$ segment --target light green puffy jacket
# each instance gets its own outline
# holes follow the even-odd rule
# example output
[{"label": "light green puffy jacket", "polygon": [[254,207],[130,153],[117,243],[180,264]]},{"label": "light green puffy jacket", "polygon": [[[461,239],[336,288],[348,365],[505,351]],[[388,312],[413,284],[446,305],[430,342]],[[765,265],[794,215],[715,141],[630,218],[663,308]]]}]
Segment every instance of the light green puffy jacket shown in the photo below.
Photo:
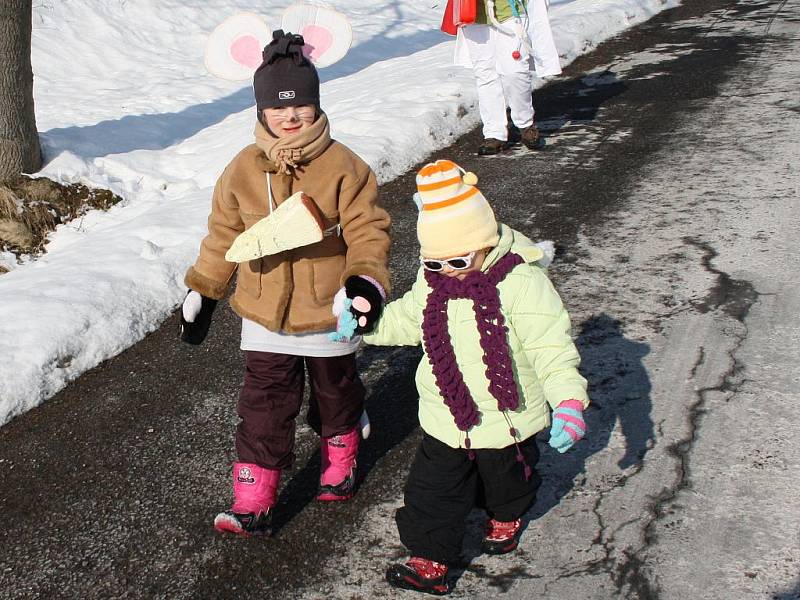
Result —
[{"label": "light green puffy jacket", "polygon": [[[479,335],[471,299],[449,300],[447,309],[449,330],[457,362],[472,396],[481,414],[480,422],[468,432],[472,448],[503,448],[513,443],[509,430],[511,424],[519,432],[518,441],[525,439],[550,425],[550,410],[566,399],[576,399],[588,406],[587,383],[577,370],[580,359],[571,337],[569,316],[543,268],[536,263],[543,255],[542,251],[523,235],[506,226],[500,225],[501,239],[485,260],[482,270],[487,270],[509,251],[518,254],[526,261],[516,266],[499,285],[501,308],[509,331],[508,338],[516,381],[520,390],[520,404],[516,411],[504,413],[498,410],[497,401],[489,392]],[[401,298],[388,304],[374,332],[363,337],[365,342],[376,345],[422,345],[422,318],[430,290],[421,268],[411,290]],[[419,395],[419,421],[424,431],[453,448],[464,447],[465,432],[459,430],[436,385],[427,352],[421,360],[416,373],[416,383]]]},{"label": "light green puffy jacket", "polygon": [[[515,16],[511,6],[513,3],[518,15],[524,15],[527,5],[527,0],[496,0],[494,8],[495,16],[498,22],[502,23],[507,20]],[[475,22],[481,24],[489,24],[488,13],[489,8],[487,0],[478,0],[476,4],[476,18]]]}]

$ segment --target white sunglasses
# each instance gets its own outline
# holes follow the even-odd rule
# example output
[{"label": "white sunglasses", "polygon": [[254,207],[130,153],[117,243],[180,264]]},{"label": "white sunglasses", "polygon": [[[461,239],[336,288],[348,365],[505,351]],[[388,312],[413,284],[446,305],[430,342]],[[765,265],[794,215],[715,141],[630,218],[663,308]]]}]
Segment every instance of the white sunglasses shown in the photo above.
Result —
[{"label": "white sunglasses", "polygon": [[474,261],[477,251],[473,251],[468,254],[463,256],[453,257],[444,260],[420,257],[420,261],[424,269],[431,271],[438,272],[443,270],[447,266],[454,270],[458,271],[465,270],[471,267]]}]

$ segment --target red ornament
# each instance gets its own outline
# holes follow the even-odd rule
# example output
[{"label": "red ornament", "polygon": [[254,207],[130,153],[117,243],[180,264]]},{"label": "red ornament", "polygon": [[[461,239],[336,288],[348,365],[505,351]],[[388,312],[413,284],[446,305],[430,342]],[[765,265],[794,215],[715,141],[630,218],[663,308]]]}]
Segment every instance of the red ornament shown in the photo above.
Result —
[{"label": "red ornament", "polygon": [[521,57],[521,53],[518,51],[516,50],[512,52],[512,56],[514,60],[519,60]]}]

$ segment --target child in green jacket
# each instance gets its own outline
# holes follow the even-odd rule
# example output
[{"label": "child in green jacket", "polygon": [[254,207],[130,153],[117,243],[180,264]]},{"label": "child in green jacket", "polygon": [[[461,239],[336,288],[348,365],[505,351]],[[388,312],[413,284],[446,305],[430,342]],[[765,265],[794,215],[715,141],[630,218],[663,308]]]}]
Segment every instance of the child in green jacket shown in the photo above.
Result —
[{"label": "child in green jacket", "polygon": [[436,594],[449,593],[448,565],[459,560],[467,515],[477,505],[488,513],[483,549],[486,553],[501,554],[515,550],[522,517],[534,503],[540,479],[534,469],[539,457],[534,435],[551,424],[550,445],[563,453],[585,434],[586,428],[581,411],[588,405],[586,380],[578,373],[579,355],[571,339],[569,317],[539,261],[544,252],[514,229],[497,224],[491,207],[476,186],[477,178],[450,161],[441,160],[423,167],[417,175],[419,214],[417,230],[421,248],[421,267],[412,289],[401,298],[387,305],[373,333],[363,336],[366,343],[378,345],[423,345],[425,353],[417,369],[416,380],[419,396],[419,418],[424,434],[405,487],[404,505],[395,515],[400,537],[412,556],[405,564],[391,564],[385,577],[394,586]]}]

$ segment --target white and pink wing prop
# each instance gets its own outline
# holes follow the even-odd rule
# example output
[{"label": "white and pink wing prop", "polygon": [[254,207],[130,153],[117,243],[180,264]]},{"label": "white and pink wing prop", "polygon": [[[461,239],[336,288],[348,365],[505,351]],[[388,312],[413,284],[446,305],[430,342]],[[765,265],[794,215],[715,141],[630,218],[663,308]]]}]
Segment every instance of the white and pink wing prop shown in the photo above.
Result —
[{"label": "white and pink wing prop", "polygon": [[331,9],[302,3],[289,6],[283,13],[281,27],[284,31],[302,35],[305,41],[304,54],[319,68],[329,66],[338,61],[346,55],[352,43],[352,29],[348,20],[343,14]]},{"label": "white and pink wing prop", "polygon": [[220,78],[235,81],[250,79],[262,60],[262,49],[272,38],[271,30],[265,20],[253,13],[243,12],[228,18],[213,31],[207,42],[205,52],[205,64],[209,72]]}]

